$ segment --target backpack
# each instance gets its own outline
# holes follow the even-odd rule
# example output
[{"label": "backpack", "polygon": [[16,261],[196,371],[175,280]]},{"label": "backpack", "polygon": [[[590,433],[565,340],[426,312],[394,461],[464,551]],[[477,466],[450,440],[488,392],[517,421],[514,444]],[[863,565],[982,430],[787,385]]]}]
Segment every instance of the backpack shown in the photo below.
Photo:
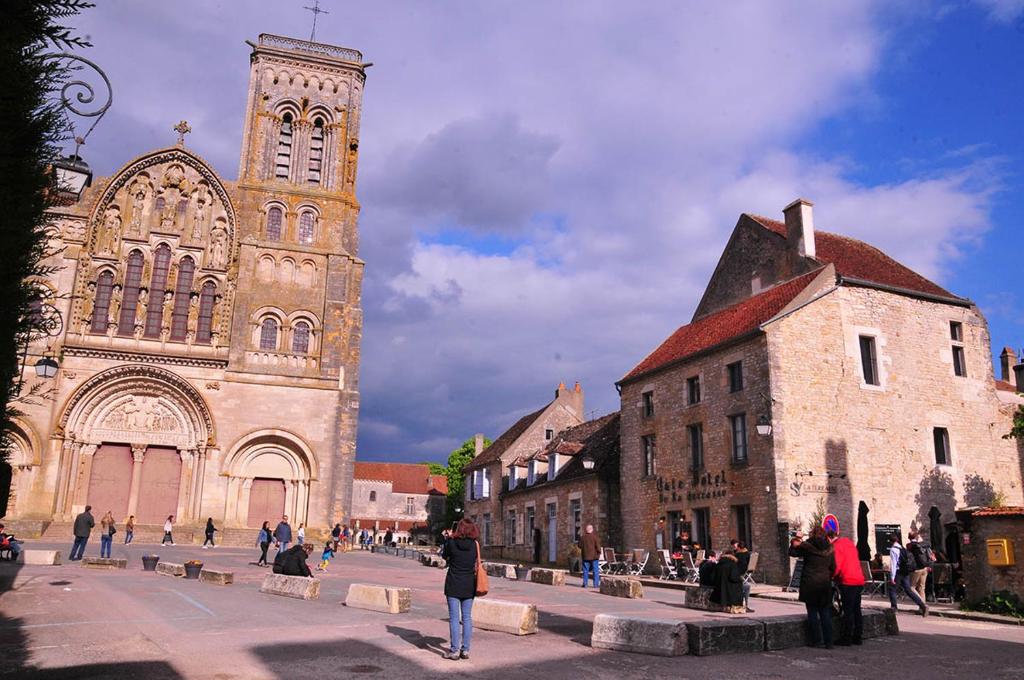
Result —
[{"label": "backpack", "polygon": [[897,565],[897,572],[901,575],[907,575],[916,570],[914,559],[909,550],[901,547]]}]

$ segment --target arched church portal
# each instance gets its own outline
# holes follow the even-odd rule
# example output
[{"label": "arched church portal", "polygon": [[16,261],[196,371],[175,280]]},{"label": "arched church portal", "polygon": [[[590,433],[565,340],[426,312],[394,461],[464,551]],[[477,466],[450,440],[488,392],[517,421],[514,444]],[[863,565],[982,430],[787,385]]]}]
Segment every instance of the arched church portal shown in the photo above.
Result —
[{"label": "arched church portal", "polygon": [[228,477],[227,504],[224,521],[230,526],[259,527],[267,520],[272,527],[286,514],[294,527],[307,520],[310,482],[318,478],[318,465],[314,454],[307,444],[294,434],[281,430],[262,430],[243,437],[225,457],[222,473]]},{"label": "arched church portal", "polygon": [[122,366],[99,373],[84,383],[70,398],[59,423],[65,438],[58,489],[57,514],[69,518],[90,504],[98,517],[110,510],[118,521],[133,514],[139,524],[161,524],[168,515],[174,515],[179,523],[199,519],[207,452],[215,445],[213,420],[203,398],[186,380],[167,370],[151,366]]}]

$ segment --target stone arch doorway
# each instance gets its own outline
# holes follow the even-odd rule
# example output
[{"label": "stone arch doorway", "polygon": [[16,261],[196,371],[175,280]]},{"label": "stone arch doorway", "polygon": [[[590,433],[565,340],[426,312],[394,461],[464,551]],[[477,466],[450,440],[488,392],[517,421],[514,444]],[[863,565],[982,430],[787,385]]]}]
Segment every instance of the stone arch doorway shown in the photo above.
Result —
[{"label": "stone arch doorway", "polygon": [[288,515],[293,526],[297,527],[300,522],[307,522],[310,486],[319,476],[317,459],[310,448],[301,438],[287,431],[274,429],[254,432],[241,438],[225,458],[221,473],[229,478],[225,512],[226,525],[242,527],[258,527],[267,519],[273,527],[282,515]]},{"label": "stone arch doorway", "polygon": [[41,465],[42,445],[35,430],[26,422],[19,418],[13,418],[11,430],[7,433],[8,455],[7,461],[0,463],[0,517],[15,518],[31,515],[33,511],[40,515],[50,509],[43,507],[30,507],[32,502],[40,503],[39,498],[43,494],[33,493],[33,486],[39,482],[36,477]]},{"label": "stone arch doorway", "polygon": [[212,418],[203,398],[186,380],[167,370],[152,366],[122,366],[99,373],[81,385],[68,401],[60,418],[58,433],[65,437],[58,485],[57,514],[69,518],[89,504],[101,514],[110,509],[118,520],[133,514],[140,523],[160,523],[169,515],[174,515],[180,523],[199,517],[207,452],[215,444]]}]

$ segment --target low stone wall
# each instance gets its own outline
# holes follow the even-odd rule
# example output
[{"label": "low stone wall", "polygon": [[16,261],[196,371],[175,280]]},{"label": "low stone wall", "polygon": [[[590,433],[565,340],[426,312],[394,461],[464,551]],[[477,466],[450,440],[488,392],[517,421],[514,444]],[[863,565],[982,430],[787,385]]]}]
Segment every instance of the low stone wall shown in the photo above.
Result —
[{"label": "low stone wall", "polygon": [[228,585],[233,583],[233,572],[217,570],[204,567],[200,570],[199,581],[219,585]]},{"label": "low stone wall", "polygon": [[347,607],[369,610],[392,614],[407,613],[411,606],[411,589],[354,583],[349,586],[345,601]]},{"label": "low stone wall", "polygon": [[700,656],[763,651],[765,647],[765,626],[760,620],[743,618],[735,619],[710,619],[687,623],[689,652],[692,654]]},{"label": "low stone wall", "polygon": [[711,596],[713,588],[705,586],[695,586],[684,590],[683,601],[683,605],[688,608],[709,611],[722,611],[722,607],[715,603],[711,602]]},{"label": "low stone wall", "polygon": [[87,568],[98,569],[126,569],[127,565],[127,558],[104,558],[86,557],[81,560],[82,566]]},{"label": "low stone wall", "polygon": [[472,612],[473,626],[480,629],[509,633],[515,635],[527,635],[536,633],[538,618],[536,605],[532,604],[499,600],[488,598],[475,598]]},{"label": "low stone wall", "polygon": [[170,563],[161,561],[156,564],[156,573],[167,576],[182,577],[185,575],[185,569],[183,564]]},{"label": "low stone wall", "polygon": [[563,586],[565,583],[565,570],[534,568],[530,570],[530,580],[533,582],[548,585]]},{"label": "low stone wall", "polygon": [[421,564],[425,566],[444,568],[446,567],[446,561],[438,555],[434,554],[423,554],[421,557]]},{"label": "low stone wall", "polygon": [[18,563],[26,565],[53,566],[61,565],[61,551],[30,549],[28,550],[22,550],[19,556]]},{"label": "low stone wall", "polygon": [[686,624],[679,621],[639,618],[607,614],[598,614],[594,620],[591,642],[591,647],[661,656],[678,656],[687,654],[689,650],[689,639]]},{"label": "low stone wall", "polygon": [[517,579],[515,568],[513,565],[501,563],[487,562],[483,562],[484,569],[488,575],[500,578],[505,578],[513,580]]},{"label": "low stone wall", "polygon": [[266,574],[259,592],[268,594],[307,600],[315,600],[319,598],[320,579],[297,576],[290,576],[278,574]]},{"label": "low stone wall", "polygon": [[643,588],[642,584],[638,578],[624,577],[606,576],[601,578],[600,589],[601,593],[607,595],[626,598],[635,599],[643,598]]}]

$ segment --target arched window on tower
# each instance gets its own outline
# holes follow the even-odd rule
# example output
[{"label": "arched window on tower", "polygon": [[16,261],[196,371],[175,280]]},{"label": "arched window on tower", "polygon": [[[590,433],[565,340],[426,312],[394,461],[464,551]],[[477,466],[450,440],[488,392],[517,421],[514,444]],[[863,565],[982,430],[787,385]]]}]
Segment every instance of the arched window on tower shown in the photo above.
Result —
[{"label": "arched window on tower", "polygon": [[144,261],[144,257],[141,251],[135,250],[130,253],[127,263],[121,308],[118,321],[118,336],[131,336],[134,332],[135,319],[139,297]]},{"label": "arched window on tower", "polygon": [[101,334],[106,332],[108,324],[108,320],[113,284],[113,274],[108,271],[104,271],[98,278],[96,288],[95,301],[91,326],[91,332]]},{"label": "arched window on tower", "polygon": [[324,144],[324,120],[318,117],[314,122],[310,139],[308,179],[308,183],[319,185],[321,182],[321,175]]},{"label": "arched window on tower", "polygon": [[199,344],[210,344],[212,333],[212,324],[213,314],[216,292],[216,285],[211,281],[207,281],[202,287],[200,295],[196,336],[196,342]]},{"label": "arched window on tower", "polygon": [[267,213],[267,223],[266,236],[268,240],[277,241],[281,240],[282,226],[282,218],[283,214],[281,208],[276,206],[271,206]]},{"label": "arched window on tower", "polygon": [[300,244],[312,244],[314,239],[315,219],[314,212],[307,210],[300,214],[298,235]]},{"label": "arched window on tower", "polygon": [[277,349],[278,323],[275,318],[269,317],[262,321],[260,333],[260,350],[273,351]]},{"label": "arched window on tower", "polygon": [[308,353],[309,349],[310,327],[308,323],[304,321],[300,321],[295,324],[293,331],[292,348],[292,352],[298,354],[304,354]]},{"label": "arched window on tower", "polygon": [[150,286],[149,302],[144,336],[148,338],[159,338],[161,333],[161,324],[171,257],[171,250],[166,244],[162,244],[156,250],[154,256],[154,263]]},{"label": "arched window on tower", "polygon": [[287,180],[289,175],[293,135],[293,118],[291,113],[285,113],[282,119],[278,142],[277,154],[275,168],[275,178]]},{"label": "arched window on tower", "polygon": [[374,489],[369,492],[369,502],[376,502],[377,498],[377,493]]},{"label": "arched window on tower", "polygon": [[187,333],[187,325],[191,292],[195,267],[193,259],[185,256],[180,263],[174,296],[170,340],[175,341],[185,341]]}]

